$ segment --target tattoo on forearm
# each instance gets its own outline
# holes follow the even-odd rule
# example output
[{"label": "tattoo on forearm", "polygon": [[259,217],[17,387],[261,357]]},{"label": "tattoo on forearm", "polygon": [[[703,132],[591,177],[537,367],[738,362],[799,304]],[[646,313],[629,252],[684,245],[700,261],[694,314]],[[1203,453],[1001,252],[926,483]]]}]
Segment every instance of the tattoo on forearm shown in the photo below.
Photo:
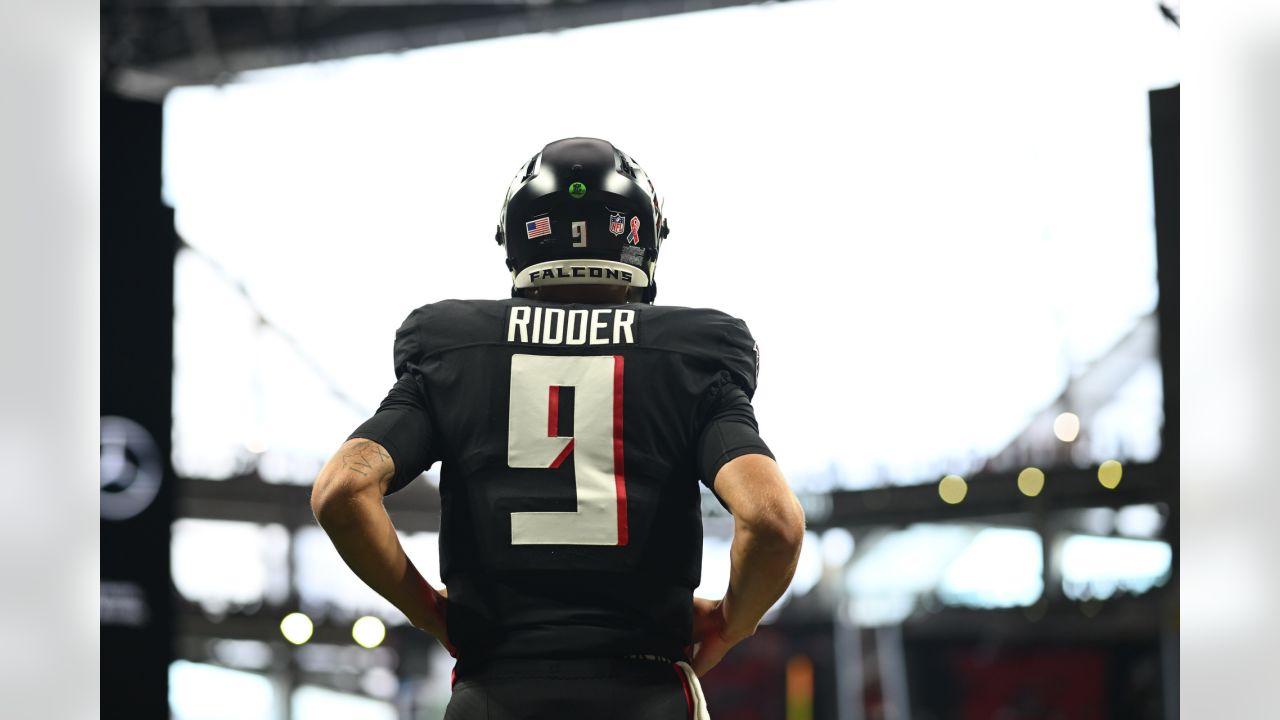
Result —
[{"label": "tattoo on forearm", "polygon": [[390,456],[381,445],[366,439],[361,439],[343,449],[340,458],[343,468],[367,477],[375,473],[381,476],[389,476],[394,473],[394,465]]}]

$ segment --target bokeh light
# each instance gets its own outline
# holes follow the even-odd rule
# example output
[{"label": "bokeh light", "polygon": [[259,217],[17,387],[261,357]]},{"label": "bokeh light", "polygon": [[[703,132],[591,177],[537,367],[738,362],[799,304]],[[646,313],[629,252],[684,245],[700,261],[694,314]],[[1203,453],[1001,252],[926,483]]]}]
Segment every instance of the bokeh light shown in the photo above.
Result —
[{"label": "bokeh light", "polygon": [[938,489],[939,495],[943,501],[949,504],[957,504],[963,501],[967,493],[967,483],[963,478],[957,475],[947,475],[940,481]]},{"label": "bokeh light", "polygon": [[1122,467],[1121,463],[1115,460],[1107,460],[1100,465],[1098,471],[1098,481],[1105,487],[1109,489],[1113,489],[1117,487],[1121,480],[1122,474]]},{"label": "bokeh light", "polygon": [[1115,517],[1115,531],[1122,535],[1137,538],[1155,538],[1159,535],[1165,524],[1165,517],[1158,506],[1151,504],[1128,505],[1118,510]]},{"label": "bokeh light", "polygon": [[305,614],[300,612],[294,612],[285,616],[280,623],[280,630],[287,641],[296,645],[302,645],[309,641],[313,635],[314,627],[312,620]]},{"label": "bokeh light", "polygon": [[1020,472],[1017,479],[1017,486],[1021,493],[1029,497],[1034,497],[1038,496],[1044,487],[1045,477],[1043,471],[1038,468],[1032,467],[1028,467]]},{"label": "bokeh light", "polygon": [[1055,419],[1053,425],[1053,430],[1056,437],[1063,442],[1072,442],[1077,439],[1080,429],[1080,419],[1076,414],[1069,412],[1065,412],[1058,415]]},{"label": "bokeh light", "polygon": [[798,655],[791,658],[786,664],[786,717],[790,720],[811,720],[814,716],[814,669],[813,662],[806,655]]},{"label": "bokeh light", "polygon": [[380,645],[386,637],[386,627],[381,620],[373,616],[363,616],[355,621],[352,628],[352,636],[356,643],[365,648],[371,649]]},{"label": "bokeh light", "polygon": [[824,531],[821,537],[822,552],[825,563],[830,566],[843,567],[853,555],[855,548],[855,540],[853,535],[848,529],[841,527],[835,527]]}]

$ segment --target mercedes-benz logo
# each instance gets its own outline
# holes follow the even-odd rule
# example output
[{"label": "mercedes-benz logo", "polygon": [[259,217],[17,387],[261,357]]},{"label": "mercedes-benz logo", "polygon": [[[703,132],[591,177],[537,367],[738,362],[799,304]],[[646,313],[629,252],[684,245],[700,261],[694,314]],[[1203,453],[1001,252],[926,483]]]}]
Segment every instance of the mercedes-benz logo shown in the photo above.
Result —
[{"label": "mercedes-benz logo", "polygon": [[101,420],[100,451],[100,479],[101,483],[100,514],[103,519],[124,520],[138,515],[152,503],[158,493],[163,479],[164,465],[154,439],[148,431],[135,421],[120,416],[103,416]]}]

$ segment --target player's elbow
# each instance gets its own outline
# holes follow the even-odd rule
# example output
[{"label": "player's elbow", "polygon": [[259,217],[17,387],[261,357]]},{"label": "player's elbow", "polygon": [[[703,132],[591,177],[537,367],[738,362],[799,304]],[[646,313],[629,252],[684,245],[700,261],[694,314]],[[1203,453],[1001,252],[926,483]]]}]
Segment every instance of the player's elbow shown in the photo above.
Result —
[{"label": "player's elbow", "polygon": [[389,455],[381,446],[367,439],[351,439],[346,442],[324,466],[314,482],[310,502],[313,514],[327,531],[335,524],[350,523],[369,504],[380,504],[388,482],[395,471]]},{"label": "player's elbow", "polygon": [[321,526],[327,528],[339,525],[351,514],[352,507],[360,495],[359,483],[351,474],[332,470],[326,467],[317,477],[313,485],[310,501],[311,511]]},{"label": "player's elbow", "polygon": [[802,507],[794,495],[788,492],[784,497],[775,502],[767,504],[762,512],[739,518],[749,531],[759,540],[780,549],[787,549],[798,553],[804,538],[805,526],[805,517]]},{"label": "player's elbow", "polygon": [[749,454],[734,459],[722,467],[716,477],[716,487],[734,515],[736,528],[752,536],[757,542],[779,549],[798,550],[803,540],[805,525],[804,512],[777,465],[771,457],[760,454]]},{"label": "player's elbow", "polygon": [[790,495],[782,505],[782,509],[777,514],[775,532],[782,543],[798,552],[803,542],[806,522],[804,511],[795,495]]}]

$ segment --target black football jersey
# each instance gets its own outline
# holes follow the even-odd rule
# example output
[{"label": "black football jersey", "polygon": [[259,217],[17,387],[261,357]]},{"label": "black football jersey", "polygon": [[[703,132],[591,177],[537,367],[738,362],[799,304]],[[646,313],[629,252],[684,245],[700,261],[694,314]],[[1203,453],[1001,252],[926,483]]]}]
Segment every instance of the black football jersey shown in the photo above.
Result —
[{"label": "black football jersey", "polygon": [[366,424],[353,435],[382,442],[397,465],[391,492],[441,460],[441,575],[448,589],[448,631],[462,661],[501,657],[613,657],[644,653],[680,658],[691,639],[691,598],[700,580],[702,533],[698,480],[712,486],[715,470],[734,456],[733,449],[707,448],[707,429],[719,417],[748,417],[757,374],[756,345],[743,322],[715,310],[643,305],[578,305],[511,299],[499,301],[443,301],[416,309],[398,331],[395,346],[396,385],[379,411],[396,411],[403,421]]}]

